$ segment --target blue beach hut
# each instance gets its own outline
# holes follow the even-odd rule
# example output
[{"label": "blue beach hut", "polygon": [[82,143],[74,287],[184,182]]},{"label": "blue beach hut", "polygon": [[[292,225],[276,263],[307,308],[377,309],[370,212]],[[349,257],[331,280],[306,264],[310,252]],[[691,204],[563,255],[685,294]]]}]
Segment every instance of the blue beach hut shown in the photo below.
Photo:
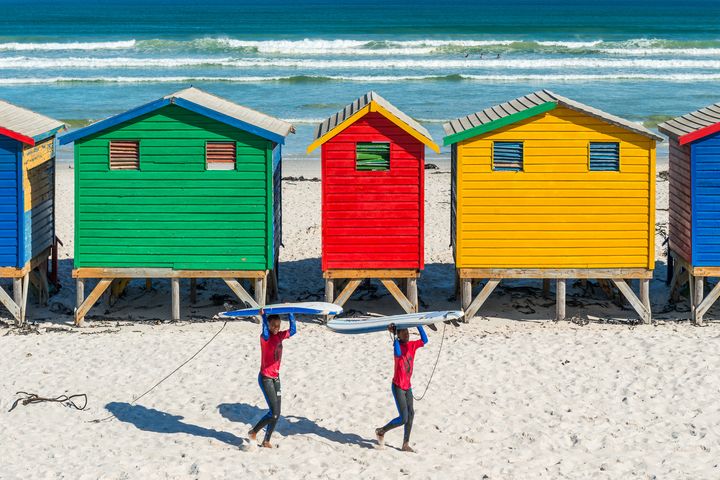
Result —
[{"label": "blue beach hut", "polygon": [[659,131],[669,136],[669,261],[672,265],[671,293],[677,299],[679,287],[686,283],[690,283],[690,294],[693,320],[700,325],[703,321],[703,317],[720,296],[720,282],[706,297],[704,288],[706,277],[720,277],[720,102],[667,121],[659,125]]},{"label": "blue beach hut", "polygon": [[28,289],[32,277],[33,284],[38,288],[40,302],[45,301],[48,295],[47,264],[55,238],[55,136],[65,125],[61,122],[0,100],[0,278],[13,278],[13,295],[12,299],[0,286],[0,302],[20,324],[24,321]]}]

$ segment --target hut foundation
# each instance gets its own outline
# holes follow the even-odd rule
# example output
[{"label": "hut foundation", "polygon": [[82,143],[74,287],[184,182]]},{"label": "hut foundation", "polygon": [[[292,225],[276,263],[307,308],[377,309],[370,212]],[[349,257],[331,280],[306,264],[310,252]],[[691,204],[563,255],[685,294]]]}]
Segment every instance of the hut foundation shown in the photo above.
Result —
[{"label": "hut foundation", "polygon": [[[325,298],[327,302],[343,306],[350,298],[353,293],[364,280],[375,279],[379,280],[406,313],[417,313],[419,308],[419,301],[417,285],[417,280],[420,274],[418,270],[407,269],[374,270],[329,270],[324,272],[325,284]],[[336,290],[340,293],[335,295]]]},{"label": "hut foundation", "polygon": [[[568,279],[606,279],[613,282],[640,317],[643,322],[647,324],[651,322],[651,308],[649,296],[649,283],[653,273],[650,269],[636,269],[458,269],[458,277],[460,281],[461,301],[466,321],[473,318],[499,284],[504,279],[543,279],[546,286],[551,279],[556,280],[556,320],[564,320],[566,316],[566,283]],[[487,280],[477,295],[473,296],[473,282]],[[636,279],[640,282],[639,296],[633,290],[627,281]]]},{"label": "hut foundation", "polygon": [[689,285],[689,295],[692,320],[695,324],[701,326],[705,324],[704,316],[717,301],[720,296],[720,282],[713,287],[707,295],[705,295],[705,288],[708,278],[715,277],[720,277],[720,267],[695,267],[691,265],[676,252],[671,250],[669,254],[672,258],[673,268],[672,276],[670,286],[670,293],[672,301],[678,301],[680,296],[679,292],[682,287],[687,284]]},{"label": "hut foundation", "polygon": [[[195,291],[193,287],[198,278],[221,278],[240,300],[251,307],[257,307],[266,305],[269,280],[277,284],[274,271],[263,270],[257,271],[194,270],[177,270],[158,268],[80,268],[73,270],[72,276],[76,279],[77,291],[75,315],[75,326],[83,326],[85,317],[90,310],[106,291],[110,288],[111,297],[117,298],[131,279],[142,278],[146,279],[146,286],[151,283],[151,279],[169,279],[171,283],[171,320],[180,320],[180,279],[190,279],[191,285],[191,302],[195,301]],[[85,292],[85,284],[88,279],[98,279],[97,283],[86,297]],[[254,297],[243,286],[240,280],[249,280],[254,283]]]},{"label": "hut foundation", "polygon": [[22,268],[4,267],[0,268],[0,278],[13,278],[12,297],[6,292],[4,288],[0,287],[0,302],[9,312],[13,317],[18,325],[23,325],[25,321],[28,292],[32,280],[37,292],[38,302],[41,304],[46,304],[49,297],[48,266],[48,261],[51,255],[51,249],[48,248],[29,262]]}]

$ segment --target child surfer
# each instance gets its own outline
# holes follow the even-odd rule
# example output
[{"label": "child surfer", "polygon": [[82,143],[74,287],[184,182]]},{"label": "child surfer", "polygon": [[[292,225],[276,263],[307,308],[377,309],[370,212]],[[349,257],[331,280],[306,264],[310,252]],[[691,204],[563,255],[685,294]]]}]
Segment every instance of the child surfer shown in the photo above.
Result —
[{"label": "child surfer", "polygon": [[290,328],[286,330],[280,331],[281,319],[279,315],[272,315],[266,316],[263,312],[262,317],[262,332],[260,341],[261,347],[261,365],[258,377],[259,384],[269,408],[269,412],[247,433],[251,442],[256,442],[257,434],[263,427],[267,427],[262,447],[273,448],[270,439],[279,418],[281,410],[281,387],[279,373],[282,355],[282,341],[296,334],[296,322],[293,314],[289,314]]},{"label": "child surfer", "polygon": [[393,323],[387,328],[394,335],[394,374],[392,382],[392,392],[399,415],[384,426],[375,430],[379,447],[384,447],[384,435],[390,430],[400,426],[404,426],[404,433],[402,451],[415,452],[409,445],[409,441],[414,417],[413,398],[411,383],[415,353],[417,349],[422,347],[429,341],[422,326],[417,327],[421,340],[409,341],[409,329],[397,329]]}]

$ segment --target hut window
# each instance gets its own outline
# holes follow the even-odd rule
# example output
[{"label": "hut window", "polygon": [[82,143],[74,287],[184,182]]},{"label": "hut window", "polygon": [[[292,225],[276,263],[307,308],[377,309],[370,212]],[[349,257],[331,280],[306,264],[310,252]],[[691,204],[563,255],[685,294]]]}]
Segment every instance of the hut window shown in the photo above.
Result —
[{"label": "hut window", "polygon": [[493,170],[498,171],[523,171],[523,142],[498,142],[493,142]]},{"label": "hut window", "polygon": [[390,168],[390,143],[362,142],[356,144],[356,171],[388,171]]},{"label": "hut window", "polygon": [[590,142],[589,151],[589,167],[590,171],[619,171],[620,158],[619,157],[619,143],[615,142]]},{"label": "hut window", "polygon": [[111,170],[139,170],[139,141],[134,141],[119,140],[117,141],[110,141],[109,148],[109,161]]},{"label": "hut window", "polygon": [[209,170],[234,170],[236,166],[236,142],[206,142],[206,168]]}]

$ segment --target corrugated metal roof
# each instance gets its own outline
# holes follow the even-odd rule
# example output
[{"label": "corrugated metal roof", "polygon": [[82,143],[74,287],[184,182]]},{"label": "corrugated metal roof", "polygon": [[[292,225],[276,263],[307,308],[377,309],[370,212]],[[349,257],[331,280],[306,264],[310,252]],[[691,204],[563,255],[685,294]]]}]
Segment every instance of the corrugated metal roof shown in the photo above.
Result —
[{"label": "corrugated metal roof", "polygon": [[423,136],[432,142],[432,138],[429,132],[421,125],[416,121],[398,109],[388,101],[375,92],[371,91],[357,99],[318,125],[315,132],[315,141],[334,129],[357,112],[372,102],[376,103]]},{"label": "corrugated metal roof", "polygon": [[564,107],[581,112],[642,135],[661,141],[663,138],[638,124],[583,104],[554,93],[548,90],[541,90],[483,110],[479,112],[447,122],[443,125],[446,135],[453,135],[473,128],[478,127],[540,105],[551,102]]},{"label": "corrugated metal roof", "polygon": [[684,136],[710,126],[720,123],[720,103],[717,103],[669,120],[658,125],[658,129],[669,136],[675,138]]},{"label": "corrugated metal roof", "polygon": [[24,108],[16,106],[7,102],[0,100],[0,128],[16,133],[23,137],[34,139],[48,133],[64,127],[64,123],[45,116]]},{"label": "corrugated metal roof", "polygon": [[256,126],[262,129],[284,137],[295,131],[292,124],[240,105],[208,93],[194,87],[190,87],[167,96],[163,97],[170,100],[180,98],[246,123]]}]

